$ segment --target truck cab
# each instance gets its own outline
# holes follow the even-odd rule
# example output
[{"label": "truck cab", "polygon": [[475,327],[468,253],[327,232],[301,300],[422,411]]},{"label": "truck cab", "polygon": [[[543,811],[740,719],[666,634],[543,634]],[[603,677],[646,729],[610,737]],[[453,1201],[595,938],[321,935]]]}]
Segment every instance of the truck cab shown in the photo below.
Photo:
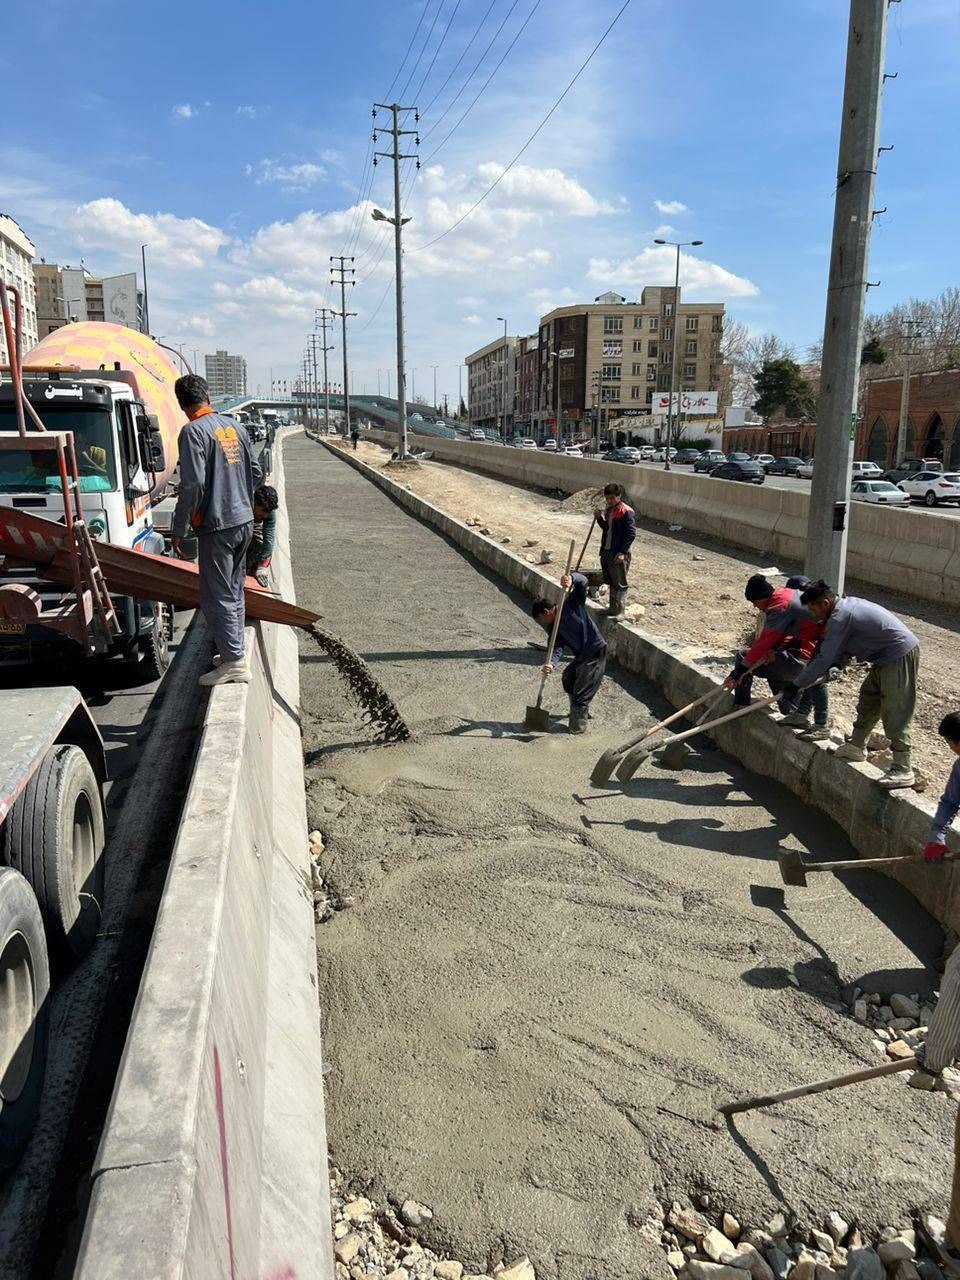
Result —
[{"label": "truck cab", "polygon": [[[26,396],[49,431],[73,432],[83,518],[92,539],[139,551],[162,555],[165,541],[152,524],[157,475],[165,470],[164,447],[155,423],[137,397],[130,376],[118,371],[32,374],[23,382]],[[146,661],[144,680],[160,678],[167,665],[172,612],[167,605],[118,596],[113,600],[121,630],[111,652],[131,661]],[[54,520],[63,519],[63,501],[60,476],[37,462],[47,455],[11,448],[0,450],[0,504]],[[0,618],[0,664],[30,660],[40,648],[70,644],[62,634],[40,625],[18,623]],[[0,568],[0,586],[11,583],[27,584],[38,592],[47,607],[64,594],[59,585],[31,576],[29,570]],[[13,388],[9,383],[0,386],[0,433],[7,437],[18,433]],[[28,431],[37,429],[28,417]]]}]

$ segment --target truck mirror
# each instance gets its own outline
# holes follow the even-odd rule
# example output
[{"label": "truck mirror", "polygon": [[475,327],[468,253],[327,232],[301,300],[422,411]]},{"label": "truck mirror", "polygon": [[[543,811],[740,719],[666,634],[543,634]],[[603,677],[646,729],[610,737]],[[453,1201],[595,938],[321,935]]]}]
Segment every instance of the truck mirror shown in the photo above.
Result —
[{"label": "truck mirror", "polygon": [[165,469],[165,452],[162,436],[159,430],[153,430],[148,433],[139,434],[139,449],[141,464],[144,471],[148,473],[159,473]]}]

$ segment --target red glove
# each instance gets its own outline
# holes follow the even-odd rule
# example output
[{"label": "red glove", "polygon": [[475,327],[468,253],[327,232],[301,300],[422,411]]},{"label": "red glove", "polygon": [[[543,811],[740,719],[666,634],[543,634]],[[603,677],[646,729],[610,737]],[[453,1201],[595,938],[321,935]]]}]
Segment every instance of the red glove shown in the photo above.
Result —
[{"label": "red glove", "polygon": [[947,851],[947,847],[945,843],[937,842],[930,842],[925,845],[923,852],[924,860],[929,863],[937,862],[943,859]]}]

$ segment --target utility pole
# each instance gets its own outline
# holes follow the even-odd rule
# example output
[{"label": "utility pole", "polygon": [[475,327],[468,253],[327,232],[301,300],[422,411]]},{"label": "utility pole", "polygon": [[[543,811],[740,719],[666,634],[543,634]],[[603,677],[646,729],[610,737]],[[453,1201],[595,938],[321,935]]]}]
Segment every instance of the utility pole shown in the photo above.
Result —
[{"label": "utility pole", "polygon": [[437,372],[438,368],[437,364],[432,366],[433,372],[433,407],[436,411],[437,405]]},{"label": "utility pole", "polygon": [[334,314],[325,307],[315,309],[315,327],[319,324],[322,329],[323,379],[324,393],[324,424],[325,432],[329,433],[330,422],[329,417],[329,388],[327,354],[333,348],[332,344],[327,346],[327,316]]},{"label": "utility pole", "polygon": [[838,594],[843,591],[846,560],[851,474],[869,251],[878,145],[888,0],[851,0],[835,201],[835,211],[825,317],[816,443],[816,458],[809,505],[805,572],[813,579],[824,578]]},{"label": "utility pole", "polygon": [[[417,153],[401,153],[401,139],[405,136],[414,136],[417,148],[420,141],[417,129],[404,129],[400,127],[401,117],[413,112],[415,124],[420,122],[417,107],[394,104],[374,104],[373,111],[374,124],[373,139],[375,145],[381,134],[388,134],[393,142],[390,152],[375,151],[374,162],[380,157],[392,160],[394,183],[394,213],[391,219],[377,209],[373,213],[374,220],[391,222],[394,227],[395,252],[396,332],[397,364],[398,435],[398,453],[400,460],[406,459],[407,453],[406,388],[404,342],[402,227],[411,219],[401,217],[400,162],[405,159],[415,159],[418,171],[420,163]],[[376,124],[377,113],[381,110],[390,111],[392,124],[386,129],[377,129]]]},{"label": "utility pole", "polygon": [[507,380],[508,358],[508,323],[506,318],[497,316],[498,321],[502,322],[504,327],[503,340],[503,353],[501,367],[501,376],[500,399],[501,409],[500,418],[501,434],[505,444],[506,440],[507,416]]},{"label": "utility pole", "polygon": [[339,284],[341,296],[341,310],[331,312],[342,319],[343,399],[344,403],[344,436],[350,436],[350,413],[347,333],[347,318],[358,314],[346,311],[345,290],[347,285],[355,285],[356,280],[348,277],[355,275],[355,268],[345,266],[346,261],[354,262],[354,258],[341,255],[330,255],[331,263],[338,262],[339,266],[331,268],[331,283]]},{"label": "utility pole", "polygon": [[906,320],[904,325],[906,341],[905,360],[902,378],[898,428],[895,452],[894,466],[899,467],[905,458],[908,430],[909,393],[912,359],[915,353],[913,345],[918,323],[914,320]]},{"label": "utility pole", "polygon": [[141,331],[149,336],[150,332],[149,325],[148,294],[146,263],[146,258],[145,256],[146,244],[141,244],[141,251],[143,282],[143,304],[141,322]]}]

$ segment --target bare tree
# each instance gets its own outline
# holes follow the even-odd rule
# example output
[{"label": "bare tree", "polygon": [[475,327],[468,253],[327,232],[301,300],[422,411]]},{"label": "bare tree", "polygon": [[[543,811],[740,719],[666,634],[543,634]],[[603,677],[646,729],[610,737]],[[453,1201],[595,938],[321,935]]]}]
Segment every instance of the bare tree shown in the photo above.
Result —
[{"label": "bare tree", "polygon": [[752,334],[746,324],[730,319],[725,325],[721,356],[730,387],[725,388],[722,380],[721,390],[729,389],[729,399],[722,399],[720,403],[732,403],[742,405],[750,405],[756,397],[754,385],[756,376],[765,363],[771,360],[786,358],[795,359],[795,349],[773,333],[758,335]]}]

